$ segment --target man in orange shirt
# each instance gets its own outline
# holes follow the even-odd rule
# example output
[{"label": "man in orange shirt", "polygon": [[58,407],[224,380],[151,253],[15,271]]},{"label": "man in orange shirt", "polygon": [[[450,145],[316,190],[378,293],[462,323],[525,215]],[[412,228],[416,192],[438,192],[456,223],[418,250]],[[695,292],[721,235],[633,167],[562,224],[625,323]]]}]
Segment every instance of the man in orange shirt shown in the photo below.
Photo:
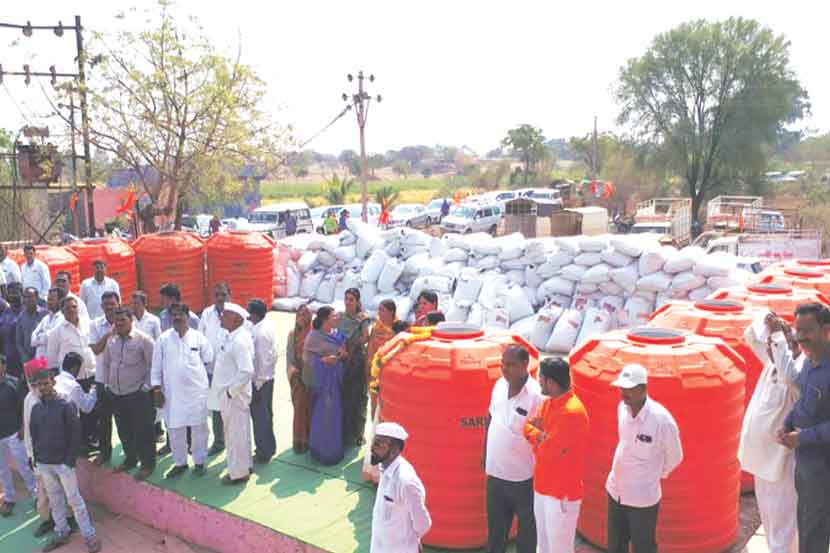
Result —
[{"label": "man in orange shirt", "polygon": [[589,419],[583,404],[571,389],[569,364],[561,358],[549,358],[542,361],[540,369],[540,382],[543,394],[548,397],[541,405],[537,413],[525,426],[524,432],[526,439],[532,444],[535,460],[534,481],[534,509],[539,553],[573,553],[577,521],[583,493],[583,477],[589,429]]}]

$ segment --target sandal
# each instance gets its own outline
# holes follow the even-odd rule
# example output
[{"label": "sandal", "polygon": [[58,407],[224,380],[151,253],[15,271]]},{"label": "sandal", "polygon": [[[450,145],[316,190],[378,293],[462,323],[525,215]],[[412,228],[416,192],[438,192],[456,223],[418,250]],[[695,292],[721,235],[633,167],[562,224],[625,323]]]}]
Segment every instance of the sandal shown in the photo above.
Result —
[{"label": "sandal", "polygon": [[4,517],[8,517],[12,515],[15,504],[14,502],[3,501],[0,505],[0,516]]}]

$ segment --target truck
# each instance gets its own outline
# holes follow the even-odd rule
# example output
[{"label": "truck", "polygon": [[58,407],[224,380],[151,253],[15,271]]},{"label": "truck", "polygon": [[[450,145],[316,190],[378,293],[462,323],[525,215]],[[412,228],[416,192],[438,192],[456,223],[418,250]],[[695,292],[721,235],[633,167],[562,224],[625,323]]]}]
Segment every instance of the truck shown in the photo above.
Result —
[{"label": "truck", "polygon": [[764,199],[759,196],[731,196],[723,195],[715,198],[707,204],[706,230],[728,231],[756,233],[778,232],[790,229],[796,229],[800,227],[798,211],[793,209],[786,210],[765,204]]},{"label": "truck", "polygon": [[743,258],[751,258],[758,259],[763,266],[776,262],[797,259],[817,260],[821,258],[822,250],[822,240],[820,230],[793,230],[776,233],[748,233],[728,234],[718,231],[708,231],[703,233],[695,240],[694,244],[703,248],[707,253],[722,252],[730,253]]},{"label": "truck", "polygon": [[653,233],[661,236],[660,243],[682,247],[688,245],[691,240],[691,198],[654,198],[637,204],[634,219],[634,223],[630,232],[636,234]]}]

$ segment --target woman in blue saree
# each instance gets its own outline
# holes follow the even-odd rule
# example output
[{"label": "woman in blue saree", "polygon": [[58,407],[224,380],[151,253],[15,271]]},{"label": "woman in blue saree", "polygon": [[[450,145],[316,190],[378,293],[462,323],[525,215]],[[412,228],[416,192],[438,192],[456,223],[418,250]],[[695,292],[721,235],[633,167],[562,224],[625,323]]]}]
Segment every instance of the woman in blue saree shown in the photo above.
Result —
[{"label": "woman in blue saree", "polygon": [[312,369],[311,396],[311,425],[309,447],[312,457],[322,464],[329,465],[336,464],[342,460],[344,454],[343,431],[343,414],[341,392],[341,387],[345,369],[343,361],[346,357],[345,338],[336,328],[337,316],[332,307],[324,306],[318,310],[312,324],[312,329],[306,337],[303,354],[304,365]]}]

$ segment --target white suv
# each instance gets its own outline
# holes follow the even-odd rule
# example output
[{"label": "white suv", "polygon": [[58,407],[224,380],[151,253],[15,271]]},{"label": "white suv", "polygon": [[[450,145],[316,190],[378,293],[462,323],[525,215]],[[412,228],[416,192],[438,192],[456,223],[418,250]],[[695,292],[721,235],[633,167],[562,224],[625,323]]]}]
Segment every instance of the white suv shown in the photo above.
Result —
[{"label": "white suv", "polygon": [[499,224],[503,215],[502,207],[497,204],[466,203],[452,209],[448,216],[444,217],[441,223],[441,229],[445,232],[462,233],[487,232],[495,236]]}]

